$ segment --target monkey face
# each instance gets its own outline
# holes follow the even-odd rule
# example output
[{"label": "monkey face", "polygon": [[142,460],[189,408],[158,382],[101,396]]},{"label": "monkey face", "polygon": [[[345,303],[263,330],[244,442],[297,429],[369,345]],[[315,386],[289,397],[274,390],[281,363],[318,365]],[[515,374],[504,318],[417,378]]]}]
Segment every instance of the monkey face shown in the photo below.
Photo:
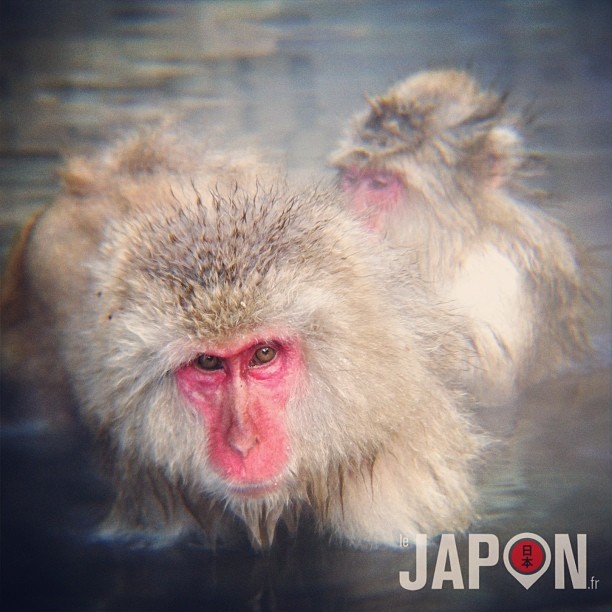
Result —
[{"label": "monkey face", "polygon": [[184,397],[203,416],[208,432],[208,454],[211,467],[228,486],[231,493],[246,496],[257,496],[271,492],[279,487],[279,480],[287,465],[290,451],[286,425],[286,406],[301,369],[299,342],[295,340],[268,339],[260,342],[255,336],[234,344],[228,344],[208,349],[176,372],[177,384]]},{"label": "monkey face", "polygon": [[398,206],[402,204],[405,197],[405,190],[404,185],[400,177],[390,171],[351,167],[343,170],[340,181],[342,189],[348,197],[351,208],[364,222],[367,227],[374,231],[381,231],[384,225],[387,214],[393,214]]}]

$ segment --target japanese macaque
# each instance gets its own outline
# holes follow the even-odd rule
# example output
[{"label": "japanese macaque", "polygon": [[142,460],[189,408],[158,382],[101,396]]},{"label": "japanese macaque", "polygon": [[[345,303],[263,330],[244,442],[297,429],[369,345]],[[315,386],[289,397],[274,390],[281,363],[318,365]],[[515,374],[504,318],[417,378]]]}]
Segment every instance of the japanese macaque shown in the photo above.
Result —
[{"label": "japanese macaque", "polygon": [[411,249],[425,280],[430,282],[439,299],[463,314],[481,364],[470,375],[472,390],[482,400],[493,403],[507,401],[521,387],[563,370],[590,350],[583,313],[589,300],[582,255],[565,227],[529,201],[538,198],[522,181],[534,172],[536,156],[525,151],[520,133],[524,120],[507,109],[505,98],[490,90],[483,90],[467,73],[456,71],[421,72],[399,83],[383,95],[369,100],[369,109],[355,116],[339,149],[332,155],[331,162],[339,170],[339,181],[349,204],[370,230],[386,237],[394,245]]},{"label": "japanese macaque", "polygon": [[179,139],[155,133],[126,140],[97,157],[72,159],[64,171],[65,192],[32,223],[16,249],[3,302],[11,315],[5,323],[13,373],[24,373],[36,382],[71,389],[81,416],[102,443],[116,490],[116,500],[103,532],[165,543],[190,533],[201,533],[210,545],[231,541],[241,522],[255,547],[269,547],[279,522],[292,528],[303,509],[324,532],[356,546],[398,545],[401,536],[464,529],[473,517],[472,469],[483,443],[442,372],[467,354],[454,317],[431,305],[416,279],[384,244],[372,237],[344,207],[333,191],[292,192],[269,167],[241,155],[184,149]]}]

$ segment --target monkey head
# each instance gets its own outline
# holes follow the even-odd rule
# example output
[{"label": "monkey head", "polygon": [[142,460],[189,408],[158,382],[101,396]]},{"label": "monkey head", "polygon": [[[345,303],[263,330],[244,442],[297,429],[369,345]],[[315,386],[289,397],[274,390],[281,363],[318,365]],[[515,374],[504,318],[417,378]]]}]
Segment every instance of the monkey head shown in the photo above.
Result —
[{"label": "monkey head", "polygon": [[508,186],[533,168],[534,156],[524,152],[519,132],[522,118],[507,111],[504,97],[490,90],[483,90],[467,73],[456,71],[433,71],[419,73],[391,87],[384,95],[368,99],[369,109],[355,116],[340,147],[331,157],[331,162],[339,172],[340,184],[350,204],[374,231],[391,230],[398,217],[404,216],[417,227],[420,218],[431,215],[438,224],[459,224],[454,227],[476,227],[479,215],[490,215],[491,201],[483,196],[503,186]]}]

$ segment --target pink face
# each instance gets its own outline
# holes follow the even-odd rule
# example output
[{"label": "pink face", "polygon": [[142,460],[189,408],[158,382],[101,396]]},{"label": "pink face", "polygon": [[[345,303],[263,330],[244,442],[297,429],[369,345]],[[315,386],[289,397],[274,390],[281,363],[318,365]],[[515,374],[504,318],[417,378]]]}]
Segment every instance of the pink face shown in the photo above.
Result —
[{"label": "pink face", "polygon": [[187,399],[204,417],[208,430],[208,453],[213,468],[236,492],[248,495],[263,493],[275,487],[275,480],[287,466],[289,451],[285,412],[288,399],[297,382],[301,366],[300,346],[297,340],[263,340],[251,339],[238,344],[221,346],[208,350],[176,372],[179,389]]},{"label": "pink face", "polygon": [[352,208],[364,221],[369,230],[379,231],[383,229],[386,215],[397,207],[405,197],[405,186],[399,177],[393,173],[381,170],[373,170],[354,167],[343,170],[341,177],[341,185],[344,192],[349,196]]}]

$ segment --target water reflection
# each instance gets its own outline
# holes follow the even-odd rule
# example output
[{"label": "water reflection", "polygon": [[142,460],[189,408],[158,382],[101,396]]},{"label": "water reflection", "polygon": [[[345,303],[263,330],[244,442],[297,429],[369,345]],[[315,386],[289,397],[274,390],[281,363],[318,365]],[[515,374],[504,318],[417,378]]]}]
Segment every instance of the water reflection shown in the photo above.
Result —
[{"label": "water reflection", "polygon": [[[478,77],[510,88],[517,104],[533,102],[539,116],[531,142],[549,155],[550,175],[542,184],[564,196],[558,215],[590,246],[609,243],[612,143],[611,5],[606,2],[367,2],[363,1],[185,2],[58,0],[54,2],[4,0],[0,22],[2,51],[0,145],[0,245],[4,254],[14,233],[32,211],[52,198],[57,189],[55,174],[63,149],[95,144],[128,127],[176,114],[220,132],[219,138],[265,143],[286,161],[293,175],[320,177],[348,116],[362,105],[363,93],[377,93],[412,71],[436,66],[471,66]],[[117,610],[262,609],[370,610],[375,609],[512,609],[601,606],[611,598],[610,559],[609,372],[605,366],[536,387],[503,413],[486,411],[480,416],[502,441],[483,472],[483,518],[472,531],[497,534],[502,545],[514,534],[531,530],[553,542],[553,533],[588,533],[588,572],[601,580],[598,590],[555,591],[552,570],[527,592],[500,565],[482,570],[480,591],[430,590],[407,592],[399,588],[398,571],[414,568],[414,551],[353,551],[321,540],[306,523],[295,540],[285,537],[267,557],[244,550],[212,553],[186,545],[167,551],[138,550],[87,540],[88,529],[103,513],[110,497],[87,458],[87,439],[74,434],[3,430],[3,598],[10,609]],[[608,282],[593,325],[606,342],[610,318]],[[467,572],[467,539],[457,538],[462,569]],[[429,566],[435,565],[435,546]]]}]

